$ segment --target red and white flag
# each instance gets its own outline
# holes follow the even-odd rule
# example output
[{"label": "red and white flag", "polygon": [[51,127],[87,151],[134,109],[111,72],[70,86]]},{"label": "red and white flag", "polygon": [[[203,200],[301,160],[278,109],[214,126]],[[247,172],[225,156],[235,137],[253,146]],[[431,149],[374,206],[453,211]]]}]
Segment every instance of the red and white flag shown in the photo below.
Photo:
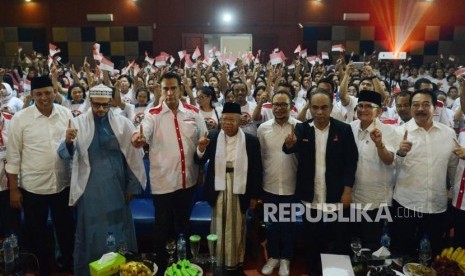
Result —
[{"label": "red and white flag", "polygon": [[92,52],[94,60],[101,61],[103,57],[103,56],[100,52],[100,44],[96,43],[94,43],[93,46],[93,50]]},{"label": "red and white flag", "polygon": [[230,66],[231,67],[235,66],[235,64],[237,60],[237,58],[235,56],[231,55],[227,58],[226,63],[228,63]]},{"label": "red and white flag", "polygon": [[173,64],[175,60],[175,59],[172,55],[169,59],[170,63]]},{"label": "red and white flag", "polygon": [[279,52],[279,48],[275,48],[273,51],[273,53],[275,53]]},{"label": "red and white flag", "polygon": [[286,60],[287,60],[287,58],[284,54],[283,51],[280,51],[279,53],[283,62]]},{"label": "red and white flag", "polygon": [[104,57],[102,57],[101,61],[99,66],[102,71],[106,71],[113,72],[114,68],[114,63]]},{"label": "red and white flag", "polygon": [[318,57],[316,56],[311,56],[307,58],[308,62],[313,65],[315,65]]},{"label": "red and white flag", "polygon": [[49,43],[49,53],[52,58],[55,54],[56,54],[61,52],[60,48],[59,50],[57,46],[51,43]]},{"label": "red and white flag", "polygon": [[335,52],[344,52],[345,50],[345,48],[343,44],[337,44],[332,46],[332,51]]},{"label": "red and white flag", "polygon": [[458,78],[463,75],[465,74],[465,67],[462,67],[455,71],[455,73],[454,73],[457,78]]},{"label": "red and white flag", "polygon": [[322,59],[326,59],[329,60],[329,57],[328,52],[321,52],[321,55]]},{"label": "red and white flag", "polygon": [[47,63],[49,68],[51,68],[51,66],[53,63],[53,58],[49,55],[47,59]]},{"label": "red and white flag", "polygon": [[280,54],[281,53],[277,53],[275,52],[271,54],[270,55],[270,63],[273,65],[279,64],[283,62],[282,58]]},{"label": "red and white flag", "polygon": [[306,58],[307,56],[307,49],[304,49],[300,51],[299,56],[303,58]]},{"label": "red and white flag", "polygon": [[215,55],[216,51],[216,47],[214,46],[213,48],[208,51],[209,52],[209,56],[212,57]]},{"label": "red and white flag", "polygon": [[180,50],[182,51],[178,51],[178,55],[181,61],[185,56],[187,52],[185,51],[187,50]]},{"label": "red and white flag", "polygon": [[166,56],[158,55],[160,56],[155,57],[155,66],[157,67],[161,67],[166,66]]},{"label": "red and white flag", "polygon": [[185,54],[184,59],[185,57],[185,68],[190,68],[194,66],[194,62],[191,60],[190,55],[191,54]]},{"label": "red and white flag", "polygon": [[198,47],[199,46],[197,46],[193,54],[192,55],[192,59],[196,60],[197,58],[201,56],[201,53]]},{"label": "red and white flag", "polygon": [[153,65],[154,61],[154,59],[149,57],[147,51],[145,51],[145,59],[143,59],[151,65]]},{"label": "red and white flag", "polygon": [[295,69],[295,64],[292,64],[288,66],[289,71],[290,70]]},{"label": "red and white flag", "polygon": [[160,51],[160,56],[164,56],[166,59],[167,61],[171,55],[167,53],[162,51],[161,53]]},{"label": "red and white flag", "polygon": [[301,46],[300,43],[294,51],[294,53],[299,53],[300,55],[301,50]]},{"label": "red and white flag", "polygon": [[450,55],[449,57],[449,61],[450,61],[454,62],[455,60],[455,56],[454,55]]}]

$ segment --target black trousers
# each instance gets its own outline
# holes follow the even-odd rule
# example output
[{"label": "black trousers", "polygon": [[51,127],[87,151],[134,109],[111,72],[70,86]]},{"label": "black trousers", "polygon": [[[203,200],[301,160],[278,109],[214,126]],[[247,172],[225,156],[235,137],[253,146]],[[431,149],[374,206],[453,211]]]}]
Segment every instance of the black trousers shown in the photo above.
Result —
[{"label": "black trousers", "polygon": [[454,207],[453,209],[454,215],[454,224],[455,228],[454,237],[454,243],[455,247],[460,247],[458,246],[465,248],[465,210],[461,210]]},{"label": "black trousers", "polygon": [[[155,212],[154,218],[155,220],[154,238],[155,252],[159,260],[165,260],[168,255],[165,248],[165,244],[169,239],[173,239],[177,240],[179,234],[183,233],[187,243],[187,246],[190,246],[188,241],[190,233],[189,225],[190,223],[190,217],[193,204],[192,200],[196,188],[195,186],[187,189],[181,189],[171,193],[152,195]],[[187,254],[189,254],[189,247],[187,247]]]},{"label": "black trousers", "polygon": [[10,201],[9,190],[5,190],[0,192],[0,236],[4,237],[14,232],[18,237],[20,229],[20,209],[10,208]]},{"label": "black trousers", "polygon": [[[315,222],[306,220],[308,219],[303,217],[305,240],[305,260],[308,267],[309,275],[318,275],[322,273],[320,253],[339,254],[343,254],[348,255],[350,252],[350,237],[351,233],[350,231],[351,225],[347,222],[324,222],[322,219]],[[312,218],[316,218],[318,210],[312,209],[307,209],[306,212],[310,211]],[[343,210],[346,217],[349,211],[349,210],[348,208]]]},{"label": "black trousers", "polygon": [[47,222],[49,210],[50,210],[52,221],[58,242],[62,255],[63,263],[72,264],[72,257],[74,238],[74,224],[72,207],[68,206],[69,198],[69,187],[58,193],[47,195],[40,195],[21,190],[23,197],[23,207],[27,238],[27,245],[38,258],[40,267],[39,275],[50,275],[50,259],[53,255],[47,251],[47,243],[48,239],[47,228]]},{"label": "black trousers", "polygon": [[446,228],[445,224],[446,220],[446,212],[433,214],[417,212],[406,208],[399,204],[397,201],[393,200],[392,217],[393,215],[392,240],[392,245],[393,249],[407,255],[413,256],[417,256],[417,252],[421,238],[426,234],[429,238],[432,250],[432,257],[436,256],[440,252],[444,245],[444,237]]}]

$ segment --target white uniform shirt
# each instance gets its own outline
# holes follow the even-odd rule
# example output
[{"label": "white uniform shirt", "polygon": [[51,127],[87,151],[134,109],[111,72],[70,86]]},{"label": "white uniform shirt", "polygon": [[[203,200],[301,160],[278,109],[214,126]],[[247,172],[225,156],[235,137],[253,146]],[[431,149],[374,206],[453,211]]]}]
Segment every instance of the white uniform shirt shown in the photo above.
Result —
[{"label": "white uniform shirt", "polygon": [[458,158],[453,152],[455,145],[453,141],[456,137],[455,132],[446,125],[433,121],[433,125],[428,131],[418,126],[413,118],[403,125],[396,128],[396,131],[402,138],[406,130],[408,130],[408,136],[407,140],[412,142],[412,148],[405,158],[397,156],[396,160],[397,180],[393,198],[403,206],[409,209],[424,213],[440,213],[446,211],[447,205],[446,173],[449,173],[450,179],[454,179],[457,166]]},{"label": "white uniform shirt", "polygon": [[6,149],[8,142],[8,134],[10,123],[10,121],[12,117],[12,115],[7,113],[1,113],[2,115],[0,119],[0,191],[3,191],[7,189],[7,179],[5,171],[6,153]]},{"label": "white uniform shirt", "polygon": [[179,102],[178,110],[176,116],[168,107],[164,101],[161,105],[150,109],[142,122],[144,135],[150,145],[150,150],[149,154],[150,162],[150,170],[151,190],[153,194],[166,194],[184,188],[189,188],[196,184],[198,173],[198,167],[194,162],[194,156],[199,138],[204,135],[207,130],[204,120],[198,109],[193,106]]},{"label": "white uniform shirt", "polygon": [[[379,157],[377,148],[369,134],[374,128],[373,124],[363,131],[360,127],[361,121],[357,120],[350,123],[354,135],[358,150],[359,156],[354,184],[352,189],[353,203],[360,203],[364,204],[368,203],[372,203],[370,210],[377,208],[383,203],[391,205],[393,190],[394,163],[390,165],[385,165]],[[400,142],[400,138],[391,126],[383,124],[376,118],[376,128],[382,132],[382,140],[387,150],[392,152],[394,156]]]},{"label": "white uniform shirt", "polygon": [[64,133],[67,128],[69,120],[73,118],[70,110],[60,105],[54,104],[51,115],[48,118],[38,111],[35,105],[22,110],[15,114],[12,118],[8,140],[6,171],[11,174],[21,174],[21,187],[27,191],[38,194],[52,194],[60,192],[70,184],[70,162],[59,158],[57,151]]},{"label": "white uniform shirt", "polygon": [[293,195],[295,190],[297,167],[297,159],[295,154],[285,154],[282,150],[283,144],[287,136],[291,133],[292,126],[298,123],[301,122],[291,117],[290,117],[288,121],[281,126],[273,119],[261,124],[258,129],[257,134],[260,144],[261,154],[263,165],[263,188],[266,192],[277,195]]}]

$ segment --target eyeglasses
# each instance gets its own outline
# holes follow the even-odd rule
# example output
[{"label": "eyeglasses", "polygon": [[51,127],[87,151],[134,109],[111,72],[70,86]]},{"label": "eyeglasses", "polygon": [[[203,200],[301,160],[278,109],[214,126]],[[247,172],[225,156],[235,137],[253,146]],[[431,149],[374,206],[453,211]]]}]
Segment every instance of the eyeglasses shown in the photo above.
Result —
[{"label": "eyeglasses", "polygon": [[287,108],[289,105],[289,103],[282,102],[282,103],[275,102],[271,104],[273,105],[272,106],[276,108]]},{"label": "eyeglasses", "polygon": [[415,102],[416,103],[412,103],[412,108],[416,109],[420,108],[420,106],[424,109],[428,109],[430,108],[432,104],[429,102],[425,102],[421,103]]},{"label": "eyeglasses", "polygon": [[206,96],[197,96],[196,99],[198,100],[202,100],[208,97]]},{"label": "eyeglasses", "polygon": [[103,107],[105,109],[109,108],[111,105],[111,103],[98,103],[92,102],[91,104],[93,108],[100,109],[98,108]]},{"label": "eyeglasses", "polygon": [[379,106],[375,104],[364,104],[360,103],[356,105],[357,109],[370,109],[370,110],[374,108],[379,108]]}]

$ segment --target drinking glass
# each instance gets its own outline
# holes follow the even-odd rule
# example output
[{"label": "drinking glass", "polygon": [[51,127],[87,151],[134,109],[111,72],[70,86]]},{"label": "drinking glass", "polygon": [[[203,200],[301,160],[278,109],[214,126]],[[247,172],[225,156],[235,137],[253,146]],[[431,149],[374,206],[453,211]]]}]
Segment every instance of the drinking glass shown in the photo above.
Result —
[{"label": "drinking glass", "polygon": [[190,260],[194,263],[198,263],[199,262],[198,257],[199,252],[200,244],[201,237],[198,235],[191,235],[189,238],[190,244],[190,248],[192,256],[192,260]]},{"label": "drinking glass", "polygon": [[209,262],[211,263],[215,263],[216,261],[215,252],[216,254],[216,246],[217,240],[218,238],[216,234],[211,234],[207,236],[208,245],[209,253]]},{"label": "drinking glass", "polygon": [[168,255],[169,253],[168,265],[170,265],[175,262],[174,254],[176,251],[176,241],[173,239],[169,239],[171,240],[168,240],[165,246],[165,250],[166,248]]},{"label": "drinking glass", "polygon": [[354,262],[358,262],[360,258],[360,254],[362,247],[362,246],[360,238],[356,237],[353,237],[350,244],[351,248],[354,253],[354,259],[353,257]]}]

